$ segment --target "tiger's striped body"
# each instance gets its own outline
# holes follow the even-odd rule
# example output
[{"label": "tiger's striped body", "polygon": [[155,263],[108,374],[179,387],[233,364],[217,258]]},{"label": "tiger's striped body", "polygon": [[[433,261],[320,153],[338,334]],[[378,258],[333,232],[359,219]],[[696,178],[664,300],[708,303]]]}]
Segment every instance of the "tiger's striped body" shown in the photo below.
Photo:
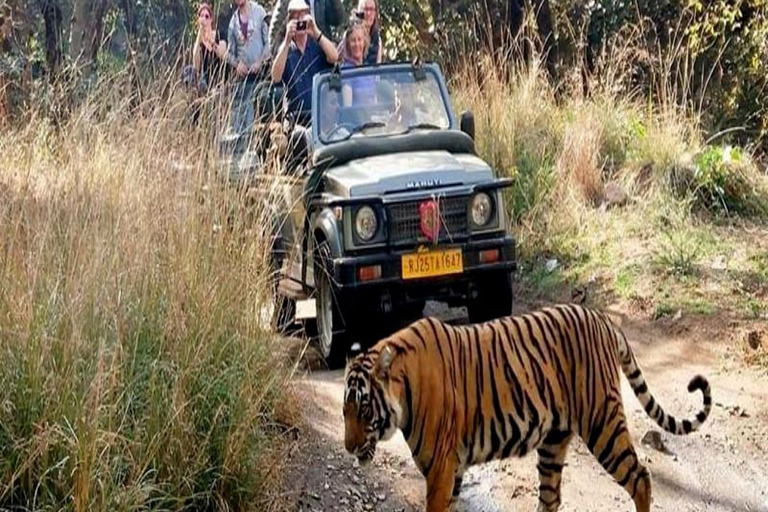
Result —
[{"label": "tiger's striped body", "polygon": [[679,421],[665,413],[650,394],[624,335],[604,314],[573,305],[544,309],[524,316],[508,317],[482,324],[454,327],[431,318],[423,319],[379,342],[347,364],[344,412],[346,449],[364,461],[373,457],[376,441],[388,439],[400,427],[427,484],[427,512],[444,512],[459,492],[464,471],[470,466],[495,459],[526,455],[536,449],[539,459],[539,512],[555,512],[559,507],[561,475],[568,444],[574,434],[580,436],[600,462],[632,496],[638,512],[650,511],[651,482],[649,473],[638,460],[629,436],[621,398],[619,367],[624,372],[648,415],[667,431],[682,435],[698,429],[708,416],[711,406],[710,388],[705,378],[698,376],[690,381],[688,391],[702,390],[705,408],[692,420]]}]

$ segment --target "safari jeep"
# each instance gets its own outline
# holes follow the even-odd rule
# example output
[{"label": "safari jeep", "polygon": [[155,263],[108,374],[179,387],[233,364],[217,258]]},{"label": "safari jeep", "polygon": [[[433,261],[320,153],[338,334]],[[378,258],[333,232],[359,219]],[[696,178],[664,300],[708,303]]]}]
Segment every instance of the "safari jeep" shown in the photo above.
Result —
[{"label": "safari jeep", "polygon": [[[515,268],[515,239],[508,233],[502,191],[512,180],[496,178],[491,168],[475,154],[473,115],[464,113],[458,126],[439,66],[431,63],[416,65],[399,63],[329,71],[314,77],[311,128],[303,137],[294,175],[299,177],[286,204],[291,206],[291,215],[281,215],[273,261],[279,271],[279,328],[301,320],[316,338],[318,348],[331,366],[343,360],[351,343],[362,340],[374,322],[383,322],[393,327],[396,321],[420,316],[427,299],[467,306],[470,322],[479,322],[509,314],[512,307],[511,273]],[[360,89],[368,95],[354,97]]]}]

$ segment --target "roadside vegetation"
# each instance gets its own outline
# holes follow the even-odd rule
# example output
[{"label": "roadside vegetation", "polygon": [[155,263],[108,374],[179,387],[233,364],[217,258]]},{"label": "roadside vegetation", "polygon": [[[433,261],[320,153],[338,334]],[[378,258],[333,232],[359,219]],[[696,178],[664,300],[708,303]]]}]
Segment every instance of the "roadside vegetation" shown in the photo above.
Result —
[{"label": "roadside vegetation", "polygon": [[175,100],[145,102],[136,113],[120,95],[120,78],[104,83],[67,125],[55,129],[43,118],[31,119],[27,127],[5,132],[0,139],[0,362],[0,508],[30,510],[282,510],[275,493],[281,484],[281,441],[295,418],[284,386],[290,370],[261,311],[269,299],[265,234],[249,225],[237,190],[213,187],[206,191],[206,155],[200,153]]}]

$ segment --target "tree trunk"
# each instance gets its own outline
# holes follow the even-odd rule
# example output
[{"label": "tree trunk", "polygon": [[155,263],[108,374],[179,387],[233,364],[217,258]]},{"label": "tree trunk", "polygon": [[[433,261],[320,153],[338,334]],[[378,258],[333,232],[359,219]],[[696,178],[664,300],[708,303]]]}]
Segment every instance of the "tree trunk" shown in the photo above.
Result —
[{"label": "tree trunk", "polygon": [[92,69],[92,65],[98,55],[103,39],[104,17],[110,5],[110,0],[75,0],[70,37],[70,56],[72,61],[82,68],[84,74],[89,74]]},{"label": "tree trunk", "polygon": [[125,22],[125,27],[130,43],[135,43],[136,38],[138,35],[138,19],[136,11],[136,0],[118,0],[118,4],[123,14]]},{"label": "tree trunk", "polygon": [[551,79],[555,79],[557,55],[557,44],[552,21],[552,13],[550,7],[549,0],[536,0],[535,9],[536,18],[539,37],[542,45],[542,51],[545,56],[547,69]]},{"label": "tree trunk", "polygon": [[59,73],[62,60],[62,29],[63,15],[59,0],[43,0],[41,7],[45,28],[45,50],[47,67],[50,79],[54,80]]}]

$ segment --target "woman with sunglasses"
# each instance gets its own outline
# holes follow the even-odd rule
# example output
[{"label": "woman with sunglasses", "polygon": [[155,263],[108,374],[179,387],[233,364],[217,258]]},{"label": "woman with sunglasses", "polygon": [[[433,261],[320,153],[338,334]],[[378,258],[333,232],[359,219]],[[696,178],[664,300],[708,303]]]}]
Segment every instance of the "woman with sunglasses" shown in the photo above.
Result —
[{"label": "woman with sunglasses", "polygon": [[219,37],[213,26],[213,11],[211,5],[203,1],[198,8],[198,30],[196,39],[193,49],[193,63],[199,77],[198,89],[200,94],[205,94],[209,91],[217,88],[223,77],[225,57],[227,52],[227,43]]}]

